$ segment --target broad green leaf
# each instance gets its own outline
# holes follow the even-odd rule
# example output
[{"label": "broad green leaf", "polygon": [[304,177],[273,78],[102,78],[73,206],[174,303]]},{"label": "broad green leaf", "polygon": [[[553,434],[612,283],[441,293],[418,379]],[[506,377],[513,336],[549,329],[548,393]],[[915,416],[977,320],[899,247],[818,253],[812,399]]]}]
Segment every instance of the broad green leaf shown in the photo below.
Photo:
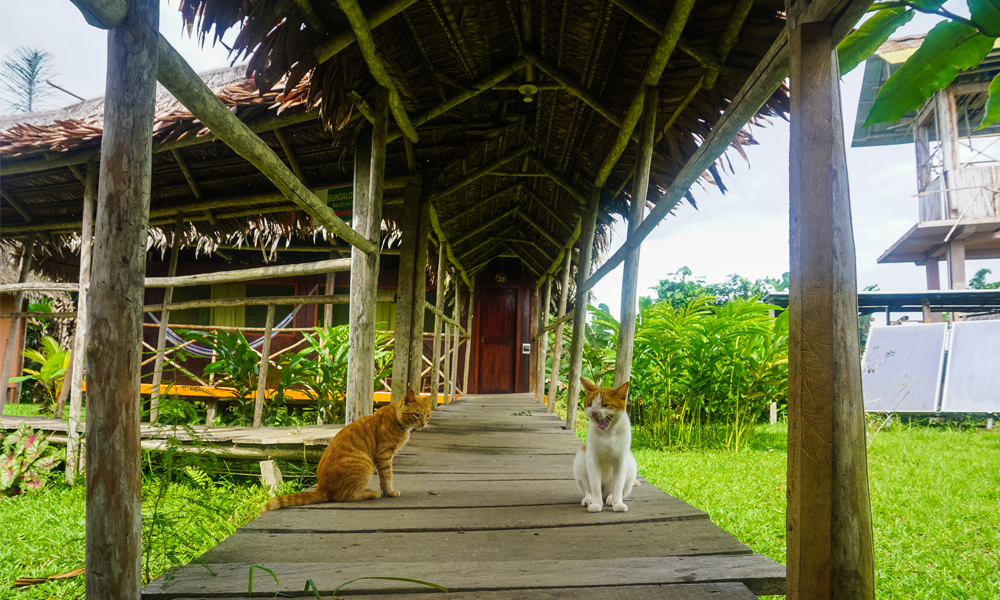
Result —
[{"label": "broad green leaf", "polygon": [[939,8],[945,3],[944,0],[913,0],[908,3],[924,11],[935,11]]},{"label": "broad green leaf", "polygon": [[971,20],[979,26],[982,33],[989,36],[996,37],[1000,37],[1000,0],[966,0],[971,14]]},{"label": "broad green leaf", "polygon": [[898,121],[907,112],[917,108],[936,91],[949,85],[959,72],[977,66],[993,48],[994,39],[981,34],[973,27],[953,21],[946,21],[938,24],[930,31],[922,45],[885,84],[880,91],[864,125],[866,127],[876,123],[889,123]]},{"label": "broad green leaf", "polygon": [[984,116],[977,129],[982,129],[1000,120],[1000,75],[997,75],[991,82],[988,90],[989,94],[985,107]]},{"label": "broad green leaf", "polygon": [[915,11],[902,7],[884,9],[878,12],[869,19],[840,43],[837,48],[841,76],[845,75],[856,67],[864,60],[878,49],[897,29],[911,20]]}]

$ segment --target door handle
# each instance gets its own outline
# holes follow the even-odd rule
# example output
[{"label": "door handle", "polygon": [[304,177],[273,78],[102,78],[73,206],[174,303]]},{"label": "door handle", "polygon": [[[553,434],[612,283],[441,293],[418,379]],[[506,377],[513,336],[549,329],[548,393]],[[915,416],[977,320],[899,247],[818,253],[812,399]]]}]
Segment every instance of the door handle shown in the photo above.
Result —
[{"label": "door handle", "polygon": [[485,337],[482,337],[481,335],[480,341],[481,343],[485,343]]}]

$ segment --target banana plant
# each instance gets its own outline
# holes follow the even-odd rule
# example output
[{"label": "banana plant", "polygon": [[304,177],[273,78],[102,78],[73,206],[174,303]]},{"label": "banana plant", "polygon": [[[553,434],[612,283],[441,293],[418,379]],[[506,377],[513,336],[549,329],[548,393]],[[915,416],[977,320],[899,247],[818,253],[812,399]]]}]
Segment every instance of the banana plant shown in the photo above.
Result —
[{"label": "banana plant", "polygon": [[56,340],[48,335],[40,340],[40,350],[30,349],[25,349],[23,353],[24,357],[40,365],[39,369],[23,368],[24,375],[12,378],[10,382],[36,381],[44,391],[47,403],[46,409],[53,412],[62,386],[72,353],[67,349],[62,348]]}]

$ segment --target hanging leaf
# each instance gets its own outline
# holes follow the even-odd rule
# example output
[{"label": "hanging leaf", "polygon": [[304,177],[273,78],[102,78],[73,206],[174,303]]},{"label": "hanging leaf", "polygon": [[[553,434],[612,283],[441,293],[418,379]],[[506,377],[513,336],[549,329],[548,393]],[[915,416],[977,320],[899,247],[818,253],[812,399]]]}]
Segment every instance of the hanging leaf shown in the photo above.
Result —
[{"label": "hanging leaf", "polygon": [[981,34],[973,27],[957,22],[947,21],[938,24],[930,31],[922,45],[895,74],[891,76],[879,92],[864,127],[877,123],[889,123],[898,121],[906,112],[916,109],[937,90],[948,86],[960,72],[978,65],[993,48],[994,39]]},{"label": "hanging leaf", "polygon": [[841,76],[846,75],[877,50],[897,29],[911,20],[915,11],[902,7],[881,9],[840,43],[837,48]]},{"label": "hanging leaf", "polygon": [[981,122],[977,128],[977,130],[987,127],[1000,120],[1000,75],[997,75],[990,84],[988,89],[989,95],[985,107],[984,116]]},{"label": "hanging leaf", "polygon": [[1000,1],[996,0],[966,0],[971,14],[971,19],[980,27],[980,31],[984,34],[993,37],[1000,37]]}]

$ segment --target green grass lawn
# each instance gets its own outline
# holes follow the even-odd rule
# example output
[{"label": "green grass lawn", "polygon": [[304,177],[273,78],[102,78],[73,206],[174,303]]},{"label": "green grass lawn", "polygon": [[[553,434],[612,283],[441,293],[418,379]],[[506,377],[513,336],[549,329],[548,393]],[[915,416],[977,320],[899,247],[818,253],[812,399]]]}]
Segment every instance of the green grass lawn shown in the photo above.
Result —
[{"label": "green grass lawn", "polygon": [[[869,474],[873,519],[878,599],[1000,600],[1000,432],[987,432],[983,429],[960,431],[950,428],[896,427],[879,432],[869,449]],[[640,474],[662,489],[709,513],[714,522],[760,553],[785,563],[784,525],[786,501],[786,429],[779,425],[763,428],[750,449],[738,453],[718,452],[666,452],[635,448]]]}]

